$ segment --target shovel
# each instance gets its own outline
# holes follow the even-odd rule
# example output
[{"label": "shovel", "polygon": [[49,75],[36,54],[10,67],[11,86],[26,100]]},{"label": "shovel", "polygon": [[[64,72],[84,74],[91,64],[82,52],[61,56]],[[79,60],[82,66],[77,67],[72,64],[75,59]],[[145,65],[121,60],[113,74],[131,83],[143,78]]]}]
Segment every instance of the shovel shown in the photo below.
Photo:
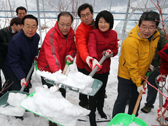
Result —
[{"label": "shovel", "polygon": [[[139,104],[143,93],[142,89],[140,92],[134,108],[132,115],[131,115],[124,113],[120,113],[116,115],[115,116],[108,124],[107,126],[110,126],[118,124],[123,124],[123,126],[130,126],[128,125],[133,123],[133,122],[138,125],[143,126],[148,126],[146,123],[146,122],[139,118],[135,117]],[[146,82],[145,80],[143,84],[144,86],[146,83]],[[148,79],[148,76],[146,76],[146,80]]]},{"label": "shovel", "polygon": [[[29,93],[25,92],[24,93],[25,85],[23,85],[20,91],[14,91],[16,90],[10,91],[9,91],[3,95],[0,99],[0,107],[3,106],[4,108],[9,106],[13,107],[7,103],[8,97],[10,92],[11,93],[17,93],[26,94],[28,97]],[[32,65],[30,69],[26,78],[26,83],[28,81],[32,72],[34,68],[34,65],[37,63],[32,63]]]},{"label": "shovel", "polygon": [[[96,79],[95,78],[93,84],[89,85],[88,87],[92,88],[91,92],[87,93],[89,92],[83,92],[82,90],[78,89],[78,88],[63,84],[64,83],[56,83],[55,81],[51,80],[45,79],[47,83],[58,86],[58,87],[71,90],[72,91],[87,95],[92,96],[94,96],[101,87],[102,86],[102,82],[100,80]],[[111,54],[107,55],[105,55],[105,52],[103,52],[101,60],[99,62],[100,66],[107,58],[109,58],[113,55],[113,51]],[[89,76],[93,77],[93,76],[96,72],[98,70],[98,66],[96,66],[91,72],[89,75]]]}]

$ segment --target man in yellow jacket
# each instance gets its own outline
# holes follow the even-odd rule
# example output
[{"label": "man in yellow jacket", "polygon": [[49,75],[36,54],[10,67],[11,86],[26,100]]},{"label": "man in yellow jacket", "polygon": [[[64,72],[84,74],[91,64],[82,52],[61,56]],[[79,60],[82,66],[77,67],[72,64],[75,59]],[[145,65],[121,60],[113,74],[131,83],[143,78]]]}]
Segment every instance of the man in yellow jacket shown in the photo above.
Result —
[{"label": "man in yellow jacket", "polygon": [[[128,114],[132,114],[136,101],[141,90],[144,91],[144,89],[142,85],[141,86],[142,82],[141,76],[145,77],[147,71],[153,59],[158,42],[160,38],[159,36],[160,34],[158,30],[157,29],[160,19],[159,14],[156,12],[152,11],[148,12],[148,11],[142,14],[139,20],[139,24],[138,24],[129,32],[128,37],[124,40],[122,44],[121,55],[119,59],[118,78],[118,95],[113,108],[112,117],[119,113],[124,113],[126,105],[127,99],[130,95]],[[136,116],[138,116],[138,112],[137,110]],[[139,106],[138,109],[139,111]]]}]

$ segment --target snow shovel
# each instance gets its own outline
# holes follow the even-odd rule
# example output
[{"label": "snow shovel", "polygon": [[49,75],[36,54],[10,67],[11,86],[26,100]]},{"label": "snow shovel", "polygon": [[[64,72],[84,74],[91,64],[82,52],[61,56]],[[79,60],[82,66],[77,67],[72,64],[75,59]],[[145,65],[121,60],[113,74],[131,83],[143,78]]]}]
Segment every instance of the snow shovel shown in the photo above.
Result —
[{"label": "snow shovel", "polygon": [[[140,92],[134,108],[132,115],[131,115],[124,113],[120,113],[116,115],[115,116],[108,124],[107,126],[110,126],[119,124],[121,125],[122,123],[122,126],[128,126],[133,123],[135,123],[137,125],[144,126],[148,126],[146,123],[146,122],[139,118],[135,117],[140,101],[143,93],[142,89]],[[146,81],[144,81],[143,85],[146,85]],[[148,75],[146,78],[147,81],[148,77]]]},{"label": "snow shovel", "polygon": [[[79,89],[71,86],[66,85],[62,83],[57,83],[51,80],[45,79],[47,83],[49,83],[53,85],[56,85],[61,88],[68,89],[72,91],[87,95],[92,96],[94,96],[101,87],[102,86],[102,82],[100,80],[96,79],[95,78],[93,84],[88,86],[88,87],[92,88],[92,91],[88,93],[89,92],[83,92]],[[104,51],[103,54],[101,55],[103,55],[100,61],[99,62],[100,66],[104,61],[105,60],[108,58],[109,58],[113,55],[113,51],[111,54],[107,55],[106,56]],[[96,66],[91,72],[89,75],[89,76],[93,77],[93,76],[96,72],[98,70],[98,66]]]},{"label": "snow shovel", "polygon": [[[9,91],[3,95],[0,99],[0,107],[2,107],[3,105],[4,108],[8,106],[10,106],[13,107],[7,103],[8,97],[10,92],[11,93],[19,93],[26,94],[28,97],[29,93],[25,92],[24,93],[25,85],[23,85],[20,91],[14,91],[16,90],[10,91]],[[27,81],[28,80],[29,80],[31,74],[34,68],[34,65],[37,63],[32,63],[32,65],[30,69],[26,78],[26,83]]]}]

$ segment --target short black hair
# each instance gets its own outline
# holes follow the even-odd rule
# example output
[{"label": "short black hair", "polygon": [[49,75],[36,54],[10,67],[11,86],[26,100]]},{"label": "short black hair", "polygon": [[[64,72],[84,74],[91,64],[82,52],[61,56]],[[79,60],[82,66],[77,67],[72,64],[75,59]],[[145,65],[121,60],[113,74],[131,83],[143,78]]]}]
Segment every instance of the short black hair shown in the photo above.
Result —
[{"label": "short black hair", "polygon": [[113,28],[114,20],[113,16],[109,11],[105,10],[104,10],[100,12],[99,12],[97,16],[96,15],[95,27],[98,28],[98,23],[100,18],[103,17],[104,18],[106,22],[110,23],[110,28],[108,29],[112,29]]},{"label": "short black hair", "polygon": [[72,23],[73,21],[73,16],[68,12],[65,11],[60,13],[59,14],[57,18],[59,22],[60,17],[63,16],[70,16],[71,18]]},{"label": "short black hair", "polygon": [[89,9],[92,15],[93,13],[93,9],[92,5],[88,4],[89,3],[86,3],[82,4],[80,7],[79,5],[78,12],[78,16],[81,17],[80,14],[81,11],[87,9],[85,8],[89,8]]},{"label": "short black hair", "polygon": [[13,18],[12,18],[10,22],[10,26],[13,26],[13,24],[19,25],[18,24],[22,25],[22,19],[17,17]]},{"label": "short black hair", "polygon": [[26,14],[27,12],[27,11],[25,7],[21,6],[19,6],[18,8],[17,6],[16,12],[18,15],[18,10],[25,10]]},{"label": "short black hair", "polygon": [[27,18],[36,20],[37,24],[38,27],[38,21],[36,17],[30,14],[25,16],[24,16],[22,20],[22,24],[24,25],[24,20]]},{"label": "short black hair", "polygon": [[139,20],[139,27],[141,25],[142,21],[152,21],[156,22],[156,26],[158,26],[160,21],[160,17],[158,13],[154,11],[145,11],[147,12],[143,12]]}]

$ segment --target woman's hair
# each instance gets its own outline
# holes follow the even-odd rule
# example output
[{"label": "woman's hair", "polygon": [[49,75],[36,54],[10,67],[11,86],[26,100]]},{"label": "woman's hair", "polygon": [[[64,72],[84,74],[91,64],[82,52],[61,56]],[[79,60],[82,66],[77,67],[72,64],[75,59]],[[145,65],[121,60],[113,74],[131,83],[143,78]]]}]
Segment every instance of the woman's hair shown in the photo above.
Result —
[{"label": "woman's hair", "polygon": [[104,18],[106,22],[110,23],[110,28],[108,29],[112,29],[113,28],[114,20],[113,16],[109,11],[105,10],[104,10],[100,12],[99,12],[97,16],[96,17],[95,27],[98,28],[98,23],[100,18],[103,17]]}]

